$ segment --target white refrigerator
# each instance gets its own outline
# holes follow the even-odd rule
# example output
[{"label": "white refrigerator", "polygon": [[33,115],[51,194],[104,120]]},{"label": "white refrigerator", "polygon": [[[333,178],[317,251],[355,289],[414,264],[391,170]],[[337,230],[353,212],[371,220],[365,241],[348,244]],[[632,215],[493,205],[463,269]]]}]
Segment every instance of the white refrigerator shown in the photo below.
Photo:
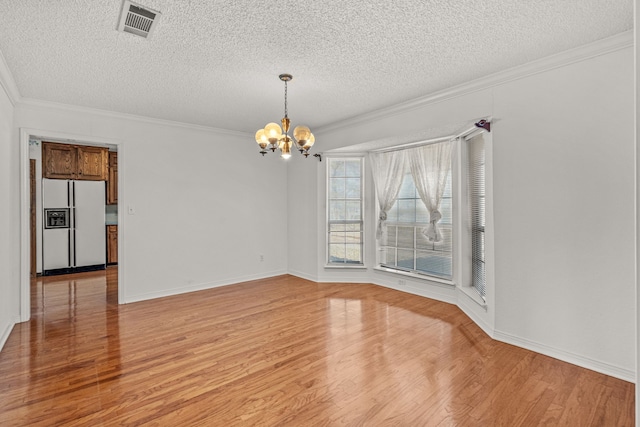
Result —
[{"label": "white refrigerator", "polygon": [[104,269],[106,265],[105,192],[105,181],[98,181],[42,179],[43,217],[43,235],[42,239],[43,261],[43,275],[50,275]]}]

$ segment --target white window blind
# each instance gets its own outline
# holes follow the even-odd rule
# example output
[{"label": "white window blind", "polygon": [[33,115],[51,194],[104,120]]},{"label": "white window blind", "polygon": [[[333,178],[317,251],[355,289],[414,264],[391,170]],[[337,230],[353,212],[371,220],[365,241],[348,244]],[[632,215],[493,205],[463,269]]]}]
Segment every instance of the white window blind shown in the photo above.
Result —
[{"label": "white window blind", "polygon": [[471,254],[472,259],[471,278],[471,284],[483,298],[485,297],[486,291],[485,258],[485,144],[482,134],[472,138],[467,141],[468,164],[468,192],[470,212],[471,240],[471,245],[472,249]]}]

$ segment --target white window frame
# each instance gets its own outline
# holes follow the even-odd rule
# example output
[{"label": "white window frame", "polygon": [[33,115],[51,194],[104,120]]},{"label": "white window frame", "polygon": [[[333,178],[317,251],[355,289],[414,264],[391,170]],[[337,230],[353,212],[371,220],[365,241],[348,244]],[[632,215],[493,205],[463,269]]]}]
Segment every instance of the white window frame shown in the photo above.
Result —
[{"label": "white window frame", "polygon": [[[325,219],[325,268],[352,269],[361,269],[365,267],[366,259],[366,244],[365,213],[365,194],[366,188],[365,183],[366,179],[365,160],[364,155],[356,154],[351,154],[342,156],[338,155],[324,156],[326,162],[325,197],[326,206]],[[330,168],[331,162],[336,160],[358,160],[360,163],[360,207],[361,217],[359,221],[355,220],[344,220],[343,223],[360,223],[361,247],[360,251],[361,259],[360,263],[331,262],[329,258],[330,254],[330,240],[331,232],[330,227],[332,223],[336,223],[330,219],[331,200],[330,198],[331,190],[330,181],[331,177]]]},{"label": "white window frame", "polygon": [[[457,218],[460,232],[456,241],[461,249],[457,253],[462,262],[458,263],[456,274],[458,286],[468,297],[486,310],[488,306],[493,304],[494,259],[493,254],[494,243],[493,230],[493,202],[492,153],[492,134],[479,129],[462,136],[459,142],[457,160],[458,170],[457,177],[459,178],[457,188],[459,192],[457,199],[460,205],[460,213]],[[480,135],[484,138],[485,160],[485,228],[484,232],[485,238],[485,295],[481,296],[472,283],[472,243],[470,209],[468,197],[468,140]]]}]

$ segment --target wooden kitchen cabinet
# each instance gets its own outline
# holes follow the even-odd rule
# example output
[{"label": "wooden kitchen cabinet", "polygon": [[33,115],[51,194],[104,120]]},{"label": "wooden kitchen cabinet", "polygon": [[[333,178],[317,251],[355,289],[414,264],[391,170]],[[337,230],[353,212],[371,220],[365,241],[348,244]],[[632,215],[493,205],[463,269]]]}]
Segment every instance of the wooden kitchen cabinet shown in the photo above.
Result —
[{"label": "wooden kitchen cabinet", "polygon": [[44,178],[57,179],[75,179],[77,174],[77,151],[74,146],[63,144],[44,142],[42,144],[42,172]]},{"label": "wooden kitchen cabinet", "polygon": [[103,147],[83,146],[46,142],[42,142],[42,161],[43,177],[53,179],[65,179],[88,180],[102,181],[107,180],[108,174],[108,149]]},{"label": "wooden kitchen cabinet", "polygon": [[107,193],[107,204],[118,204],[118,189],[117,156],[117,152],[109,152],[109,168],[108,172]]},{"label": "wooden kitchen cabinet", "polygon": [[107,225],[107,264],[117,264],[118,260],[118,225]]}]

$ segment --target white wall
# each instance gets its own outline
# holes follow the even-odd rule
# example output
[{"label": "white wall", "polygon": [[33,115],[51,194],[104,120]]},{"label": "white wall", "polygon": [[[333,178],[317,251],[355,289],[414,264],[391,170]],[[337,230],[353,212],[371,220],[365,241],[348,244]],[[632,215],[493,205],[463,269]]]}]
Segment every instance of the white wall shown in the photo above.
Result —
[{"label": "white wall", "polygon": [[14,268],[16,260],[19,260],[15,244],[14,233],[15,225],[12,221],[16,205],[11,185],[13,181],[12,176],[15,170],[12,164],[12,149],[11,145],[14,141],[12,137],[14,108],[2,85],[0,85],[0,237],[0,350],[4,344],[15,322],[19,305],[17,287],[17,269]]},{"label": "white wall", "polygon": [[[486,311],[480,310],[473,314],[486,330],[497,338],[583,366],[632,381],[635,377],[635,319],[634,176],[633,51],[628,42],[605,53],[598,46],[567,55],[568,62],[558,67],[558,57],[524,69],[515,80],[501,76],[485,89],[469,84],[470,92],[459,89],[434,101],[380,114],[369,120],[360,118],[334,128],[316,130],[318,146],[326,150],[392,137],[396,134],[408,135],[442,125],[492,116],[494,239],[495,281],[487,286],[495,298]],[[408,280],[405,288],[397,287],[398,277],[369,270],[368,281],[460,304],[457,294],[442,286],[424,281]],[[316,241],[290,239],[289,252],[301,253],[323,247],[324,219],[320,216]],[[311,206],[291,202],[289,215],[303,217],[311,214]],[[345,273],[322,269],[323,259],[319,255],[320,279],[331,281],[334,274],[344,281]],[[323,175],[318,178],[318,200],[324,197]]]},{"label": "white wall", "polygon": [[[78,141],[102,139],[119,145],[119,218],[120,246],[119,261],[124,303],[280,274],[287,272],[287,228],[280,225],[278,219],[287,218],[287,193],[274,183],[287,182],[286,166],[274,158],[263,158],[258,154],[252,136],[136,119],[41,103],[27,102],[16,107],[15,128],[37,129],[40,137],[49,134],[73,135]],[[134,208],[135,214],[128,214],[129,207]],[[11,176],[14,183],[18,181],[18,176]],[[264,253],[263,263],[258,257]]]},{"label": "white wall", "polygon": [[494,115],[497,119],[494,137],[494,170],[496,266],[496,329],[503,339],[532,346],[539,345],[552,353],[585,359],[584,363],[604,363],[621,372],[634,373],[635,336],[632,320],[635,316],[634,195],[634,173],[633,54],[630,48],[502,85],[494,90]]},{"label": "white wall", "polygon": [[[304,251],[287,250],[288,273],[314,281],[318,281],[318,250],[317,245],[310,245],[306,243],[316,241],[317,224],[323,216],[317,203],[317,178],[326,162],[320,162],[316,157],[310,156],[306,158],[294,152],[292,156],[287,162],[289,176],[296,176],[295,180],[290,179],[287,183],[288,199],[287,213],[298,207],[304,207],[304,213],[300,215],[287,215],[288,221],[288,248],[304,247]],[[277,228],[279,221],[272,221]]]}]

